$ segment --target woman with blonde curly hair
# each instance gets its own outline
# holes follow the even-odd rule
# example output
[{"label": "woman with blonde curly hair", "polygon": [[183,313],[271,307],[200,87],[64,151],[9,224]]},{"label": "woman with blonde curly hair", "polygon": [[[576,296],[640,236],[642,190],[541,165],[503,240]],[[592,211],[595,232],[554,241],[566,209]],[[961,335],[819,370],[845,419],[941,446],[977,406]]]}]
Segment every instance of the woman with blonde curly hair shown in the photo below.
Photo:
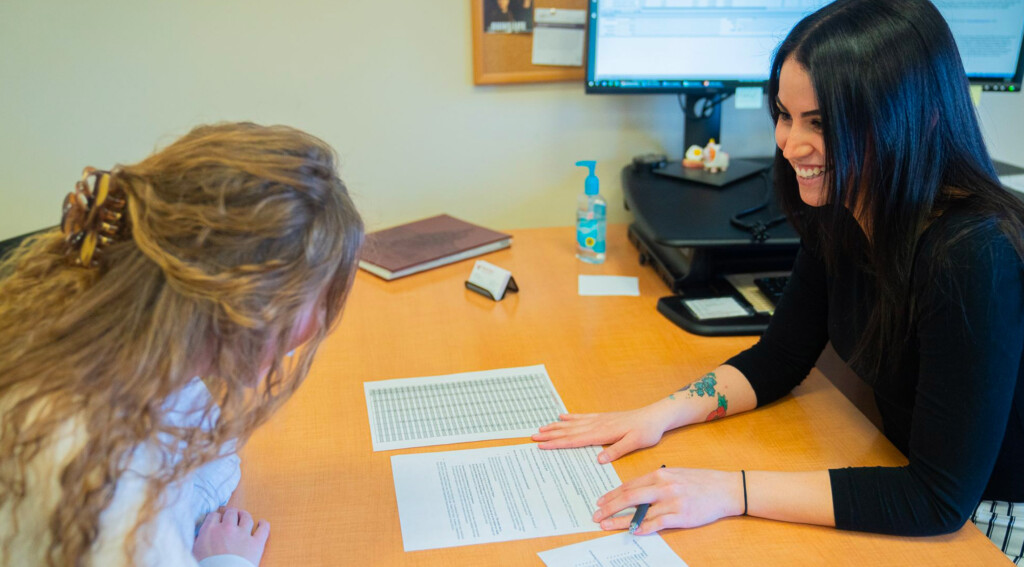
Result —
[{"label": "woman with blonde curly hair", "polygon": [[31,238],[0,265],[0,565],[256,565],[260,562],[270,525],[236,509],[220,510],[239,481],[240,471],[235,450],[291,396],[307,373],[319,344],[339,318],[353,279],[363,225],[336,171],[334,153],[325,142],[292,128],[241,123],[201,126],[139,163],[103,171],[88,170],[65,202],[61,228]]}]

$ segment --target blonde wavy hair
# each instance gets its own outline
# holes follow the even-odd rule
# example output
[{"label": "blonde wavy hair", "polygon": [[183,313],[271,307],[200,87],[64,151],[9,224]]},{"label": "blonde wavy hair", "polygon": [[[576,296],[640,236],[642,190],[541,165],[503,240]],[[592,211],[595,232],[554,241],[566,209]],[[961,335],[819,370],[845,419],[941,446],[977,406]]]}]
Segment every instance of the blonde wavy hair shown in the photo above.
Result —
[{"label": "blonde wavy hair", "polygon": [[[98,535],[100,514],[109,504],[134,448],[148,444],[182,457],[148,480],[148,491],[134,533],[156,515],[164,489],[220,455],[221,448],[233,439],[242,443],[288,399],[304,379],[319,344],[338,319],[351,285],[363,236],[363,224],[337,172],[334,153],[325,142],[290,127],[229,123],[199,127],[137,164],[115,167],[110,182],[125,191],[132,238],[106,247],[96,268],[71,267],[64,258],[65,244],[59,230],[40,234],[19,247],[0,266],[0,400],[14,400],[0,422],[0,510],[26,497],[26,468],[71,416],[79,417],[87,439],[59,474],[60,500],[49,521],[49,565],[82,565]],[[200,372],[213,395],[204,417],[220,412],[209,431],[167,424],[165,402]],[[319,325],[294,357],[286,357],[302,330],[300,319],[312,307]],[[135,557],[135,536],[127,543],[126,554]]]}]

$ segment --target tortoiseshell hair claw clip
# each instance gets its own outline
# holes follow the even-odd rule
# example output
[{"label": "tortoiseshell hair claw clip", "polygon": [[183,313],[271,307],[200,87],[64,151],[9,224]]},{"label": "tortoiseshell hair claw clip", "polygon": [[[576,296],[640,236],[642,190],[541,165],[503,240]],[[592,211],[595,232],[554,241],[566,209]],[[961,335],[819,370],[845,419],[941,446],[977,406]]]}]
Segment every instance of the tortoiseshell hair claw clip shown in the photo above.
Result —
[{"label": "tortoiseshell hair claw clip", "polygon": [[81,178],[75,185],[75,189],[65,197],[62,209],[61,228],[67,245],[66,256],[70,264],[90,268],[98,266],[103,248],[114,242],[127,239],[130,234],[130,228],[126,216],[127,199],[123,190],[115,183],[111,172],[85,167]]}]

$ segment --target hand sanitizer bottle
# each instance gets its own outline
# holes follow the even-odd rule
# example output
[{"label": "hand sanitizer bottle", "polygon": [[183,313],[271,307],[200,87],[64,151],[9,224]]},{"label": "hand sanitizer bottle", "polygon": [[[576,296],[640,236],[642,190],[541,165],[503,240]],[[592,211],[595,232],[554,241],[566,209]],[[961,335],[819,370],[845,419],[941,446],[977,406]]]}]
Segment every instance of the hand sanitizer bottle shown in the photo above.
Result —
[{"label": "hand sanitizer bottle", "polygon": [[585,181],[585,192],[578,197],[577,204],[577,257],[582,261],[596,264],[605,261],[606,249],[605,237],[606,233],[606,202],[599,192],[599,181],[594,172],[596,161],[578,161],[575,165],[589,168],[589,174]]}]

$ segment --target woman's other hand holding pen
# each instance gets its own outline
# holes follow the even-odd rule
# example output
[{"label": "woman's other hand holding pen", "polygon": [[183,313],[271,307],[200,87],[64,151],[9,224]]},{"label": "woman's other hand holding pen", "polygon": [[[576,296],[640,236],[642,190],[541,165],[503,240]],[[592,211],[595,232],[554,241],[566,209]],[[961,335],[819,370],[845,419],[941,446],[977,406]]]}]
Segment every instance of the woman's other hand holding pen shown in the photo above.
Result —
[{"label": "woman's other hand holding pen", "polygon": [[599,508],[593,516],[594,522],[600,522],[602,530],[622,530],[629,529],[630,515],[612,517],[620,511],[646,503],[650,504],[643,522],[635,533],[639,535],[650,534],[666,528],[690,528],[705,525],[724,517],[742,515],[744,510],[743,483],[740,472],[676,468],[662,468],[624,483],[597,500]]}]

